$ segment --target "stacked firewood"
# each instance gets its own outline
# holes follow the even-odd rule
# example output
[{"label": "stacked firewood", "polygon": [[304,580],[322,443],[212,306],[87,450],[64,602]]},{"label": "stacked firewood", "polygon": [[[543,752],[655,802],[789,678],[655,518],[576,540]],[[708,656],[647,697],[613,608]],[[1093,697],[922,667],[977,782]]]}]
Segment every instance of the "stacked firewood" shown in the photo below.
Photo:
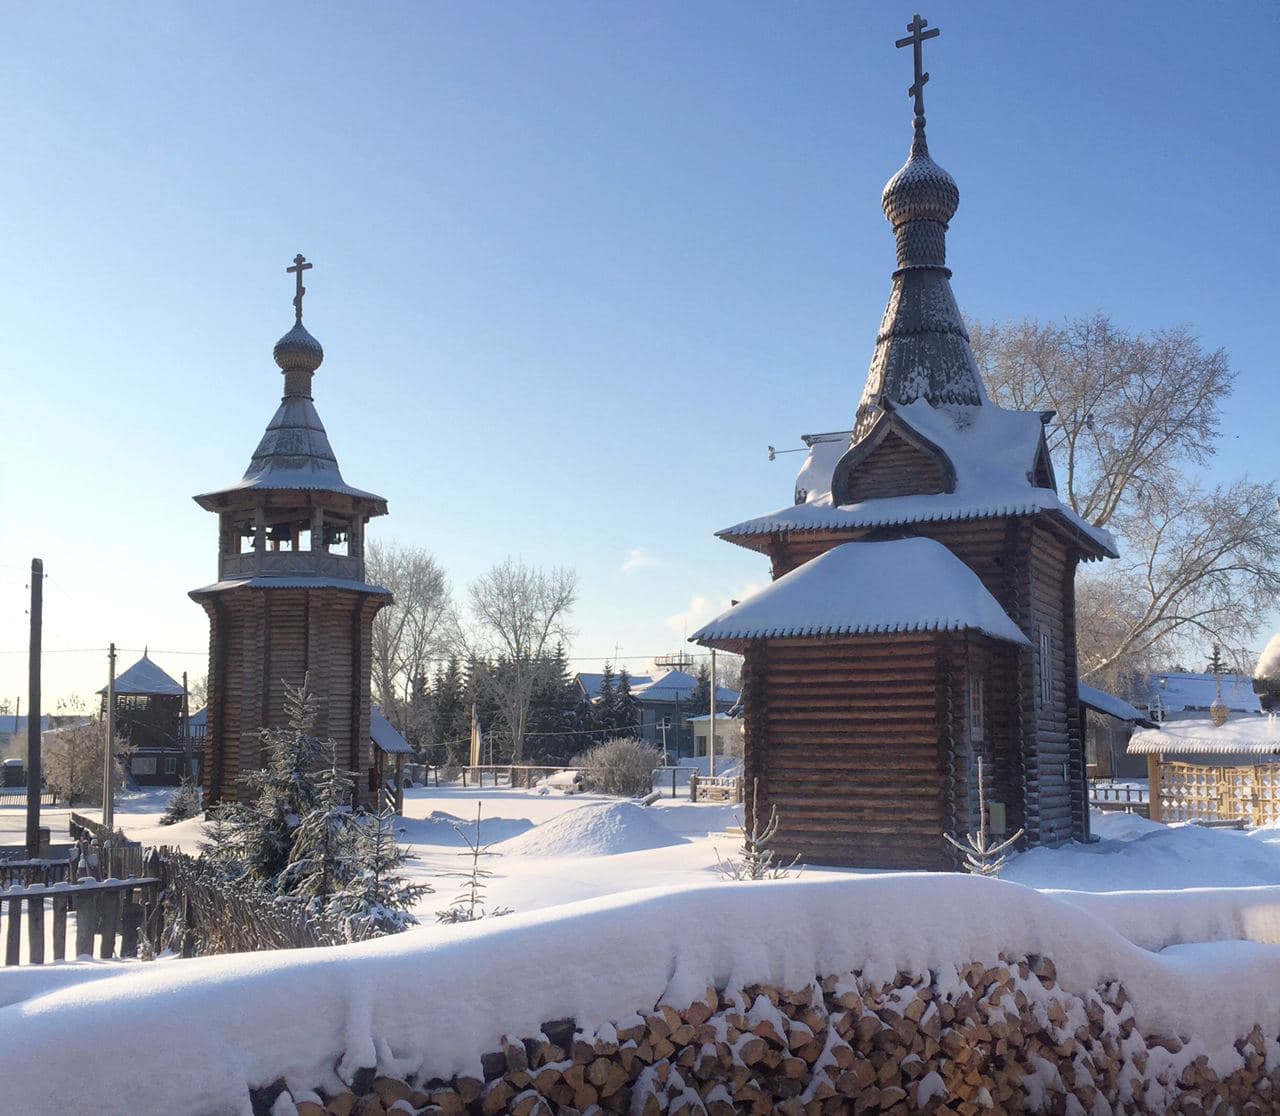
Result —
[{"label": "stacked firewood", "polygon": [[1257,1027],[1211,1063],[1201,1046],[1177,1038],[1140,1034],[1123,988],[1114,983],[1080,996],[1061,989],[1051,959],[1034,956],[988,964],[976,962],[930,974],[898,973],[881,980],[862,972],[828,976],[796,991],[755,984],[727,994],[714,988],[681,1009],[666,1004],[585,1035],[569,1019],[546,1024],[540,1036],[507,1042],[481,1059],[482,1075],[409,1082],[362,1071],[350,1090],[337,1095],[282,1095],[283,1084],[257,1092],[255,1108],[281,1115],[292,1101],[300,1116],[389,1116],[398,1112],[443,1116],[543,1116],[606,1113],[731,1115],[735,1113],[782,1114],[954,1112],[969,1115],[1025,1112],[1256,1113],[1280,1111],[1280,1063],[1267,1057],[1268,1038]]}]

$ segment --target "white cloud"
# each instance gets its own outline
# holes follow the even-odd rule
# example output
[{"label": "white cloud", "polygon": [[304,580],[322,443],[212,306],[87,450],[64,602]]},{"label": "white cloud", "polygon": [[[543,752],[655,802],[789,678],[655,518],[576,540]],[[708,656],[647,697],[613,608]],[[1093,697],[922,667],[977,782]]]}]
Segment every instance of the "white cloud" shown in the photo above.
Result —
[{"label": "white cloud", "polygon": [[729,593],[718,592],[712,595],[695,594],[690,598],[688,606],[683,610],[667,617],[666,624],[674,633],[683,636],[693,633],[696,629],[728,608],[731,600],[743,600],[763,588],[764,583],[749,581],[741,583],[737,589]]},{"label": "white cloud", "polygon": [[631,550],[620,567],[620,574],[629,575],[643,569],[658,567],[661,563],[655,556],[642,547],[636,547]]}]

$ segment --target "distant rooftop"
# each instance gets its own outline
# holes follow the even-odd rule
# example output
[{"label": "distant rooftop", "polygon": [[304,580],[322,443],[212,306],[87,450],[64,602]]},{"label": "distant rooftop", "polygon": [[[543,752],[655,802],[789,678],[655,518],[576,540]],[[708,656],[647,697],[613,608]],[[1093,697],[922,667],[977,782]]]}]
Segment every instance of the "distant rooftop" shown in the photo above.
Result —
[{"label": "distant rooftop", "polygon": [[[185,692],[182,685],[171,677],[148,657],[145,651],[143,657],[115,678],[114,689],[116,695],[168,696],[182,696]],[[103,695],[106,691],[106,686],[97,692]]]}]

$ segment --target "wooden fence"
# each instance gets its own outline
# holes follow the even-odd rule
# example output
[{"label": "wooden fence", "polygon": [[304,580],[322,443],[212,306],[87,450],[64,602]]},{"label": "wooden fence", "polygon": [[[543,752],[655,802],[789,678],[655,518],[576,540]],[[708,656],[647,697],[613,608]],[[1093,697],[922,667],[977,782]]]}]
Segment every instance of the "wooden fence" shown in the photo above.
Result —
[{"label": "wooden fence", "polygon": [[23,886],[15,885],[0,892],[0,906],[3,910],[5,967],[21,963],[23,914],[25,913],[28,963],[42,965],[46,956],[46,914],[51,915],[52,959],[57,962],[67,958],[68,916],[74,913],[74,957],[93,956],[96,942],[100,959],[117,956],[117,937],[119,941],[118,955],[127,958],[138,957],[140,934],[148,906],[154,903],[157,879],[145,877],[122,880],[85,878],[79,881]]},{"label": "wooden fence", "polygon": [[1228,823],[1241,822],[1254,826],[1280,824],[1280,763],[1249,765],[1212,765],[1183,763],[1150,757],[1152,770],[1151,786],[1158,789],[1151,801],[1151,818],[1163,821],[1188,821]]},{"label": "wooden fence", "polygon": [[692,802],[723,802],[735,804],[743,801],[743,781],[741,777],[733,776],[703,776],[696,772],[690,776],[690,798]]},{"label": "wooden fence", "polygon": [[1147,788],[1130,784],[1114,784],[1109,781],[1089,779],[1089,806],[1105,811],[1118,811],[1149,816],[1149,793]]}]

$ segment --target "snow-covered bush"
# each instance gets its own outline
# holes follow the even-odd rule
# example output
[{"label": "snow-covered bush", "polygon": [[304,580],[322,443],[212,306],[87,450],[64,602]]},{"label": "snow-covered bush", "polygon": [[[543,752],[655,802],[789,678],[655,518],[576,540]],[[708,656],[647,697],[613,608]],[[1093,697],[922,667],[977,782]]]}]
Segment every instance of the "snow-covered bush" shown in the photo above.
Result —
[{"label": "snow-covered bush", "polygon": [[171,797],[164,813],[158,824],[169,825],[195,817],[200,811],[200,793],[190,780],[185,778]]},{"label": "snow-covered bush", "polygon": [[601,793],[623,796],[636,796],[651,792],[654,770],[661,765],[660,752],[650,745],[634,738],[619,738],[591,748],[574,760],[573,766],[583,770],[588,788]]}]

